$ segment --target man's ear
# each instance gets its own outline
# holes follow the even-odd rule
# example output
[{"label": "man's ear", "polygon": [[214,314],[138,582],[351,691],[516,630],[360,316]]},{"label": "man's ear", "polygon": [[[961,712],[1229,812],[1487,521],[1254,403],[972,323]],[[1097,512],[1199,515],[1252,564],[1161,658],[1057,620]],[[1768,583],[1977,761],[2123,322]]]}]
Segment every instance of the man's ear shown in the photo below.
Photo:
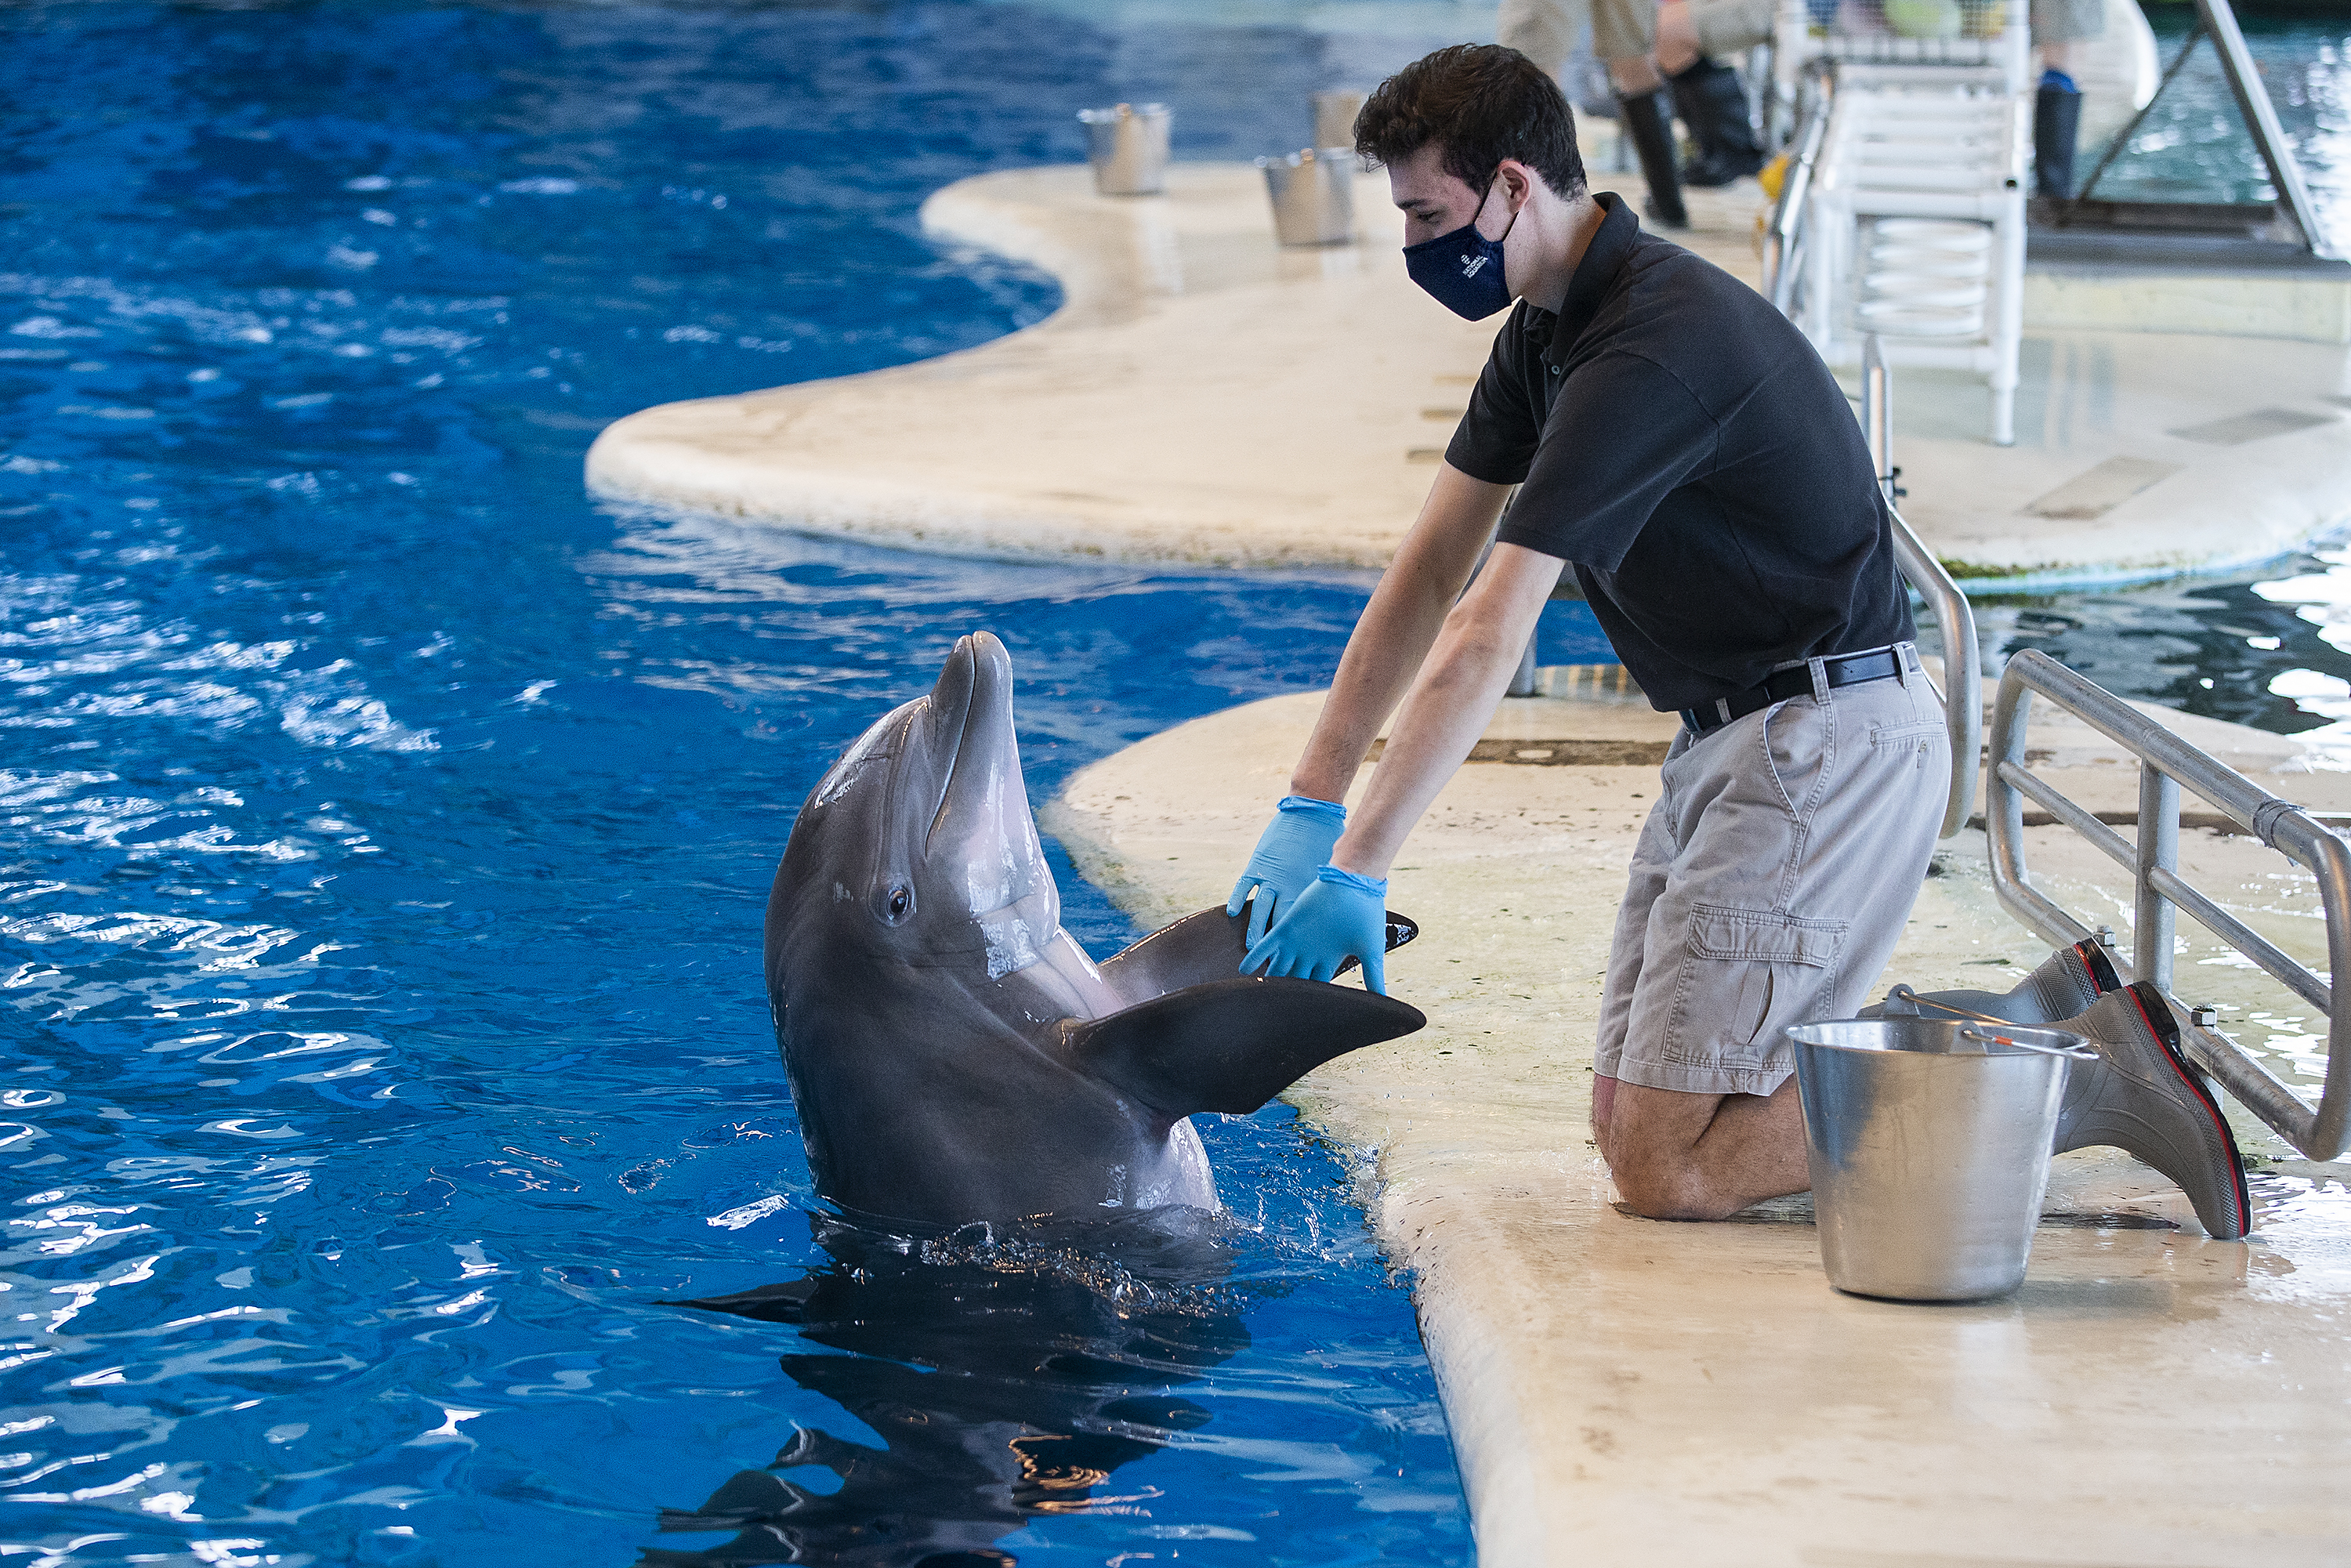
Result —
[{"label": "man's ear", "polygon": [[1504,159],[1498,169],[1503,182],[1505,198],[1514,214],[1531,200],[1538,177],[1529,166],[1514,159]]}]

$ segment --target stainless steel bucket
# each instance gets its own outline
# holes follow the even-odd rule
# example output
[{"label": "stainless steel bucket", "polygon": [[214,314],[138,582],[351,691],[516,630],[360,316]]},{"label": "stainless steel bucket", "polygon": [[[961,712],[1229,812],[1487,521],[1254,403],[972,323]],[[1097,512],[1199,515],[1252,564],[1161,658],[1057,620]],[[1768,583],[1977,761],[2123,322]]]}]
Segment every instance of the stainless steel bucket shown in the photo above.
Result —
[{"label": "stainless steel bucket", "polygon": [[1965,1301],[2003,1295],[2022,1284],[2046,1186],[2053,1138],[2069,1060],[2096,1060],[2079,1037],[2059,1031],[1918,1018],[1819,1022],[1791,1027],[1823,1266],[1834,1286],[1849,1293],[1915,1301]]},{"label": "stainless steel bucket", "polygon": [[1311,144],[1318,148],[1352,148],[1354,143],[1354,122],[1368,96],[1360,89],[1329,89],[1311,94],[1313,132]]},{"label": "stainless steel bucket", "polygon": [[1279,244],[1289,246],[1349,244],[1353,238],[1353,204],[1354,156],[1346,147],[1327,147],[1319,151],[1308,149],[1283,158],[1259,158],[1256,162],[1266,175]]},{"label": "stainless steel bucket", "polygon": [[1170,110],[1163,104],[1133,105],[1122,103],[1112,108],[1081,110],[1078,116],[1089,133],[1090,158],[1098,193],[1108,195],[1163,193],[1169,154]]}]

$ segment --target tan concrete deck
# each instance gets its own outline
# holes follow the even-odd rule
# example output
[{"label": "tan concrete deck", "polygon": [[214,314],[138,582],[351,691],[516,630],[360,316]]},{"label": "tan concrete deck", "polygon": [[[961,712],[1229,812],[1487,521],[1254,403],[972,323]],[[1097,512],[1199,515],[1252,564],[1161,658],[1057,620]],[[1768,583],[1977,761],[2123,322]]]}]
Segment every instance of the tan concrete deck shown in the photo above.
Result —
[{"label": "tan concrete deck", "polygon": [[[1389,961],[1391,989],[1430,1012],[1427,1031],[1332,1063],[1292,1093],[1323,1134],[1363,1155],[1364,1201],[1395,1264],[1409,1270],[1468,1490],[1484,1568],[1539,1563],[1943,1568],[2337,1564],[2350,1552],[2351,1168],[2310,1165],[2240,1116],[2244,1145],[2273,1160],[2255,1179],[2262,1220],[2246,1244],[2207,1240],[2177,1189],[2116,1153],[2093,1150],[2061,1159],[2027,1284],[2016,1298],[1971,1307],[1908,1307],[1838,1296],[1820,1272],[1808,1199],[1782,1200],[1729,1225],[1661,1225],[1622,1214],[1588,1137],[1589,1059],[1606,940],[1634,834],[1658,786],[1654,766],[1575,766],[1539,741],[1662,745],[1671,722],[1625,699],[1506,702],[1490,733],[1529,764],[1465,767],[1408,844],[1393,875],[1391,904],[1422,921],[1423,937]],[[1153,737],[1080,773],[1043,816],[1084,871],[1147,924],[1223,897],[1308,732],[1319,697],[1254,703]],[[2003,988],[2045,951],[1997,912],[1974,831],[1947,845],[1886,980]],[[2301,956],[2316,956],[2307,883],[2255,841],[2192,832],[2183,858],[2216,895]],[[2312,1061],[2306,1009],[2200,946],[2182,959],[2182,988],[2299,1065]],[[2203,720],[2180,724],[2271,789],[2328,810],[2351,803],[2351,776],[2293,742]],[[2126,772],[2095,735],[2061,725],[2036,729],[2031,745],[2070,793],[2104,809]],[[2030,831],[2044,887],[2092,912],[2106,868],[2059,828]]]},{"label": "tan concrete deck", "polygon": [[[600,493],[917,548],[1004,557],[1079,555],[1219,566],[1383,565],[1416,514],[1494,329],[1457,320],[1410,285],[1396,253],[1402,232],[1379,174],[1358,180],[1358,245],[1285,252],[1273,244],[1260,175],[1244,165],[1177,164],[1165,198],[1097,198],[1082,167],[1029,169],[970,179],[934,194],[922,215],[933,233],[1037,262],[1063,280],[1067,303],[1046,322],[961,354],[849,378],[661,406],[616,422],[593,444],[587,476]],[[2351,432],[2345,346],[2351,287],[2272,279],[2034,274],[2016,446],[1986,445],[1987,396],[1980,379],[1910,370],[1896,372],[1897,455],[1911,491],[1907,512],[1932,547],[1963,574],[2022,583],[2113,580],[2234,566],[2273,556],[2351,517]],[[1752,282],[1761,191],[1745,181],[1726,192],[1692,192],[1692,248]],[[1609,131],[1591,126],[1595,172],[1610,163]],[[1595,185],[1640,193],[1638,176],[1594,172]]]}]

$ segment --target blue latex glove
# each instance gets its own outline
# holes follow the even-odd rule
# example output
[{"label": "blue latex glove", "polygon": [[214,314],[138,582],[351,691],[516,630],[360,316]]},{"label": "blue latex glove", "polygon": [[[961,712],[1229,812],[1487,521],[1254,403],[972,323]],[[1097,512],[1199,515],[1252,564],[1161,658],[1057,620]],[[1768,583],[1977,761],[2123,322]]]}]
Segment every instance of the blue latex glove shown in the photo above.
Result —
[{"label": "blue latex glove", "polygon": [[1239,915],[1253,888],[1256,892],[1244,937],[1252,946],[1263,936],[1275,917],[1314,882],[1318,870],[1327,862],[1345,824],[1344,805],[1300,796],[1287,796],[1281,800],[1225,906],[1228,917]]},{"label": "blue latex glove", "polygon": [[1241,967],[1243,972],[1330,982],[1348,956],[1361,960],[1366,989],[1384,995],[1384,958],[1386,950],[1385,880],[1367,878],[1325,863],[1313,882],[1291,902],[1263,937],[1250,946]]}]

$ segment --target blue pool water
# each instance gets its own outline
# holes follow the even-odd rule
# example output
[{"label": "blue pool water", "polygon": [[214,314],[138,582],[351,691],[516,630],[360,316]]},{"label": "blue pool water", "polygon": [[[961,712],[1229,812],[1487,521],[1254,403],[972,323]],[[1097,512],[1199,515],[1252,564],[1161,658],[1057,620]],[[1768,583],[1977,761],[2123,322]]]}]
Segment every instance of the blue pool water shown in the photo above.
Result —
[{"label": "blue pool water", "polygon": [[[987,625],[1013,648],[1031,792],[1041,800],[1075,767],[1179,719],[1324,678],[1367,588],[1359,577],[1202,578],[944,561],[590,506],[579,465],[596,427],[648,402],[870,368],[965,346],[1041,318],[1057,294],[1037,273],[922,242],[912,214],[925,191],[987,167],[1078,156],[1071,109],[1120,97],[1171,99],[1186,152],[1234,156],[1288,144],[1306,90],[1417,53],[1426,37],[1137,20],[1113,29],[1006,4],[663,8],[342,4],[223,9],[103,1],[0,10],[0,638],[1,1285],[0,1547],[14,1562],[439,1564],[780,1560],[727,1518],[672,1518],[822,1429],[926,1481],[845,1491],[811,1529],[837,1562],[1462,1562],[1469,1539],[1443,1421],[1409,1310],[1348,1199],[1349,1167],[1280,1108],[1203,1128],[1244,1227],[1220,1285],[1190,1292],[1013,1248],[964,1249],[894,1294],[831,1273],[852,1322],[776,1323],[660,1304],[787,1281],[826,1263],[755,958],[764,889],[802,792],[872,716],[921,689],[957,633]],[[1008,1514],[941,1482],[942,1438],[1029,1467]],[[1134,934],[1063,866],[1070,925],[1099,954]],[[1590,624],[1564,607],[1544,633],[1550,660],[1599,656]],[[956,1314],[966,1286],[1007,1308],[993,1340]],[[820,1495],[823,1464],[772,1471]]]},{"label": "blue pool water", "polygon": [[[1243,1227],[1209,1285],[1019,1246],[962,1246],[860,1281],[828,1262],[758,982],[759,904],[798,800],[828,759],[881,710],[921,690],[956,634],[986,624],[1014,649],[1031,792],[1168,723],[1324,677],[1367,588],[1354,576],[1235,579],[949,562],[588,505],[579,463],[600,425],[645,403],[866,369],[960,348],[1042,318],[1057,292],[1034,271],[923,242],[912,214],[927,190],[986,168],[1079,156],[1072,108],[1121,98],[1171,100],[1183,154],[1240,157],[1296,143],[1309,88],[1364,80],[1441,39],[1456,6],[1363,6],[1361,26],[1311,26],[1305,3],[1207,26],[1178,6],[358,5],[216,8],[101,0],[0,9],[0,1552],[31,1563],[758,1563],[782,1549],[708,1500],[747,1471],[803,1488],[809,1546],[843,1562],[1335,1563],[1466,1561],[1467,1516],[1412,1314],[1348,1200],[1349,1164],[1278,1108],[1203,1127]],[[2318,724],[2343,674],[2324,586],[2267,600],[2245,584],[2031,603],[2010,628],[2226,704],[2242,685],[2266,723]],[[797,1324],[661,1304],[797,1280],[820,1280]],[[1099,954],[1134,933],[1063,865],[1069,924]],[[1579,608],[1554,607],[1545,660],[1605,656]]]}]

